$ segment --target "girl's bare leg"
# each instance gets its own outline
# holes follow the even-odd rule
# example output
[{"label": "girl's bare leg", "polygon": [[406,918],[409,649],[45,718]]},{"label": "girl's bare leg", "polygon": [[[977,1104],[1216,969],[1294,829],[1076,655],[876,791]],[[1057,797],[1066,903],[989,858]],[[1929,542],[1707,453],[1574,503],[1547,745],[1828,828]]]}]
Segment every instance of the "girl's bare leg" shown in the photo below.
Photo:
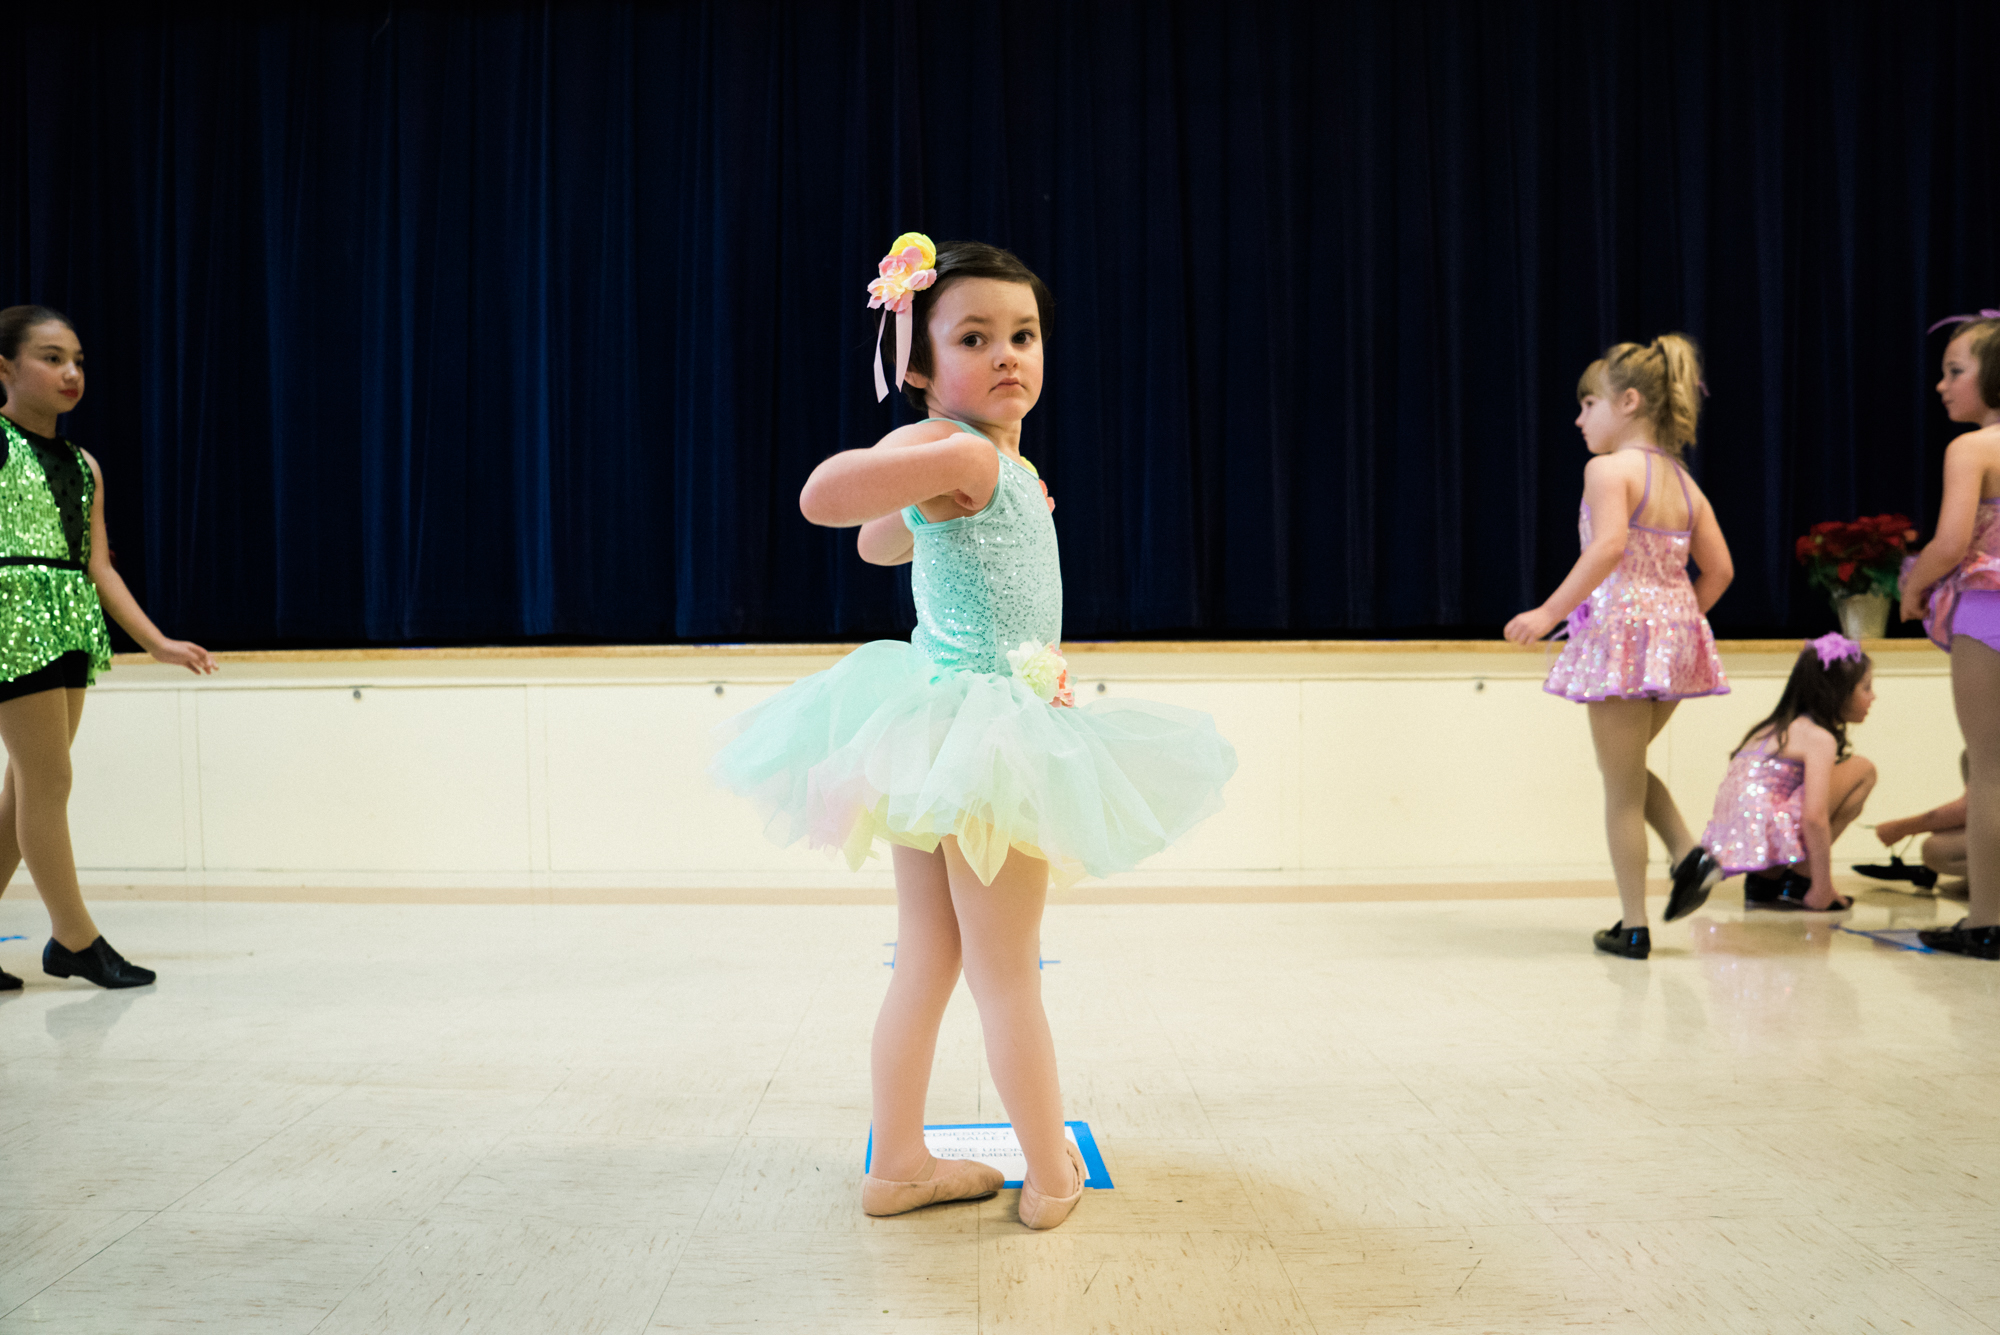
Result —
[{"label": "girl's bare leg", "polygon": [[1040,928],[1046,898],[1048,867],[1044,861],[1012,852],[990,885],[982,884],[962,856],[954,838],[943,843],[962,944],[964,973],[980,1012],[988,1065],[1027,1160],[1027,1180],[1043,1195],[1065,1198],[1078,1188],[1068,1156],[1053,1041],[1041,997]]},{"label": "girl's bare leg", "polygon": [[[1662,839],[1673,861],[1677,863],[1695,847],[1695,842],[1667,786],[1648,768],[1646,772],[1646,788],[1644,808],[1645,821]],[[1652,712],[1648,744],[1664,730],[1678,706],[1676,701],[1649,701]]]},{"label": "girl's bare leg", "polygon": [[1604,786],[1606,836],[1620,898],[1622,927],[1629,929],[1649,926],[1645,900],[1645,876],[1648,853],[1645,831],[1651,777],[1645,763],[1649,741],[1665,720],[1655,720],[1656,702],[1644,700],[1609,700],[1587,704],[1593,741]]},{"label": "girl's bare leg", "polygon": [[1920,855],[1922,864],[1947,877],[1965,877],[1967,870],[1967,841],[1965,828],[1935,832],[1926,838],[1921,846]]},{"label": "girl's bare leg", "polygon": [[1968,759],[1967,875],[1969,895],[1966,927],[1975,928],[2000,925],[2000,653],[1978,640],[1962,635],[1952,638],[1951,667],[1954,700]]},{"label": "girl's bare leg", "polygon": [[923,1139],[925,1102],[941,1020],[960,973],[960,937],[943,853],[896,847],[893,851],[898,901],[895,967],[874,1031],[871,1058],[873,1101],[873,1153],[869,1173],[889,1181],[923,1181],[931,1175],[931,1158]]},{"label": "girl's bare leg", "polygon": [[1828,801],[1831,838],[1836,841],[1861,813],[1877,781],[1877,771],[1873,763],[1862,756],[1854,755],[1836,764],[1832,774]]},{"label": "girl's bare leg", "polygon": [[4,789],[0,789],[0,816],[5,818],[6,834],[0,837],[0,869],[8,880],[24,859],[51,919],[51,935],[66,949],[79,952],[89,947],[100,934],[82,899],[67,820],[67,806],[72,780],[70,749],[82,713],[85,691],[54,689],[0,703],[0,739],[8,754]]}]

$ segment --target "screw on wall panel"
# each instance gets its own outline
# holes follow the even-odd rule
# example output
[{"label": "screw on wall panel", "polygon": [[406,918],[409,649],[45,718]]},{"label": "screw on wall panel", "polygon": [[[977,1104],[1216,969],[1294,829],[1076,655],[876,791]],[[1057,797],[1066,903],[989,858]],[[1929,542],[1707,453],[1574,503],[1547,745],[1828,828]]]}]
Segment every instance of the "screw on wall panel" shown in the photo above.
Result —
[{"label": "screw on wall panel", "polygon": [[362,699],[362,692],[360,688],[354,688],[352,692],[352,698],[357,701]]},{"label": "screw on wall panel", "polygon": [[1099,682],[1096,687],[1097,694],[1102,694],[1106,693],[1108,688],[1106,683],[1102,682]]},{"label": "screw on wall panel", "polygon": [[726,692],[723,684],[717,683],[714,687],[714,694],[717,696],[723,696]]},{"label": "screw on wall panel", "polygon": [[1483,680],[1476,680],[1474,686],[1475,692],[1483,692],[1485,688],[1485,684]]}]

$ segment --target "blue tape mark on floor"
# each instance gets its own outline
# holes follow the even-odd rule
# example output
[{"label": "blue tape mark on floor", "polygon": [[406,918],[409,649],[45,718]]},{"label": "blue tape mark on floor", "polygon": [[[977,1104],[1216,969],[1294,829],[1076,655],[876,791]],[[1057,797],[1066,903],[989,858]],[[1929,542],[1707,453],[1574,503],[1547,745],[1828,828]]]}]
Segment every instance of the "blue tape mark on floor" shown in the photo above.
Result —
[{"label": "blue tape mark on floor", "polygon": [[1836,924],[1837,930],[1870,939],[1889,946],[1918,953],[1938,953],[1921,943],[1916,929],[1895,929],[1863,930]]},{"label": "blue tape mark on floor", "polygon": [[893,970],[895,966],[896,950],[897,942],[893,941],[888,943],[882,943],[891,950],[891,958],[887,961],[883,962],[885,967],[889,967]]},{"label": "blue tape mark on floor", "polygon": [[[1065,1123],[1078,1147],[1086,1169],[1086,1184],[1094,1190],[1112,1190],[1114,1185],[1088,1122],[1072,1120]],[[1018,1143],[1011,1135],[1011,1123],[978,1123],[974,1124],[934,1124],[923,1127],[928,1141],[930,1132],[1009,1132],[1004,1141],[1006,1149],[1001,1157],[1021,1161]],[[872,1165],[872,1129],[871,1125],[864,1154],[864,1173],[869,1172]],[[1003,1181],[1002,1188],[1015,1188],[1022,1185],[1020,1178]]]},{"label": "blue tape mark on floor", "polygon": [[0,942],[19,940],[24,940],[29,939],[23,935],[9,935],[7,936],[0,936]]}]

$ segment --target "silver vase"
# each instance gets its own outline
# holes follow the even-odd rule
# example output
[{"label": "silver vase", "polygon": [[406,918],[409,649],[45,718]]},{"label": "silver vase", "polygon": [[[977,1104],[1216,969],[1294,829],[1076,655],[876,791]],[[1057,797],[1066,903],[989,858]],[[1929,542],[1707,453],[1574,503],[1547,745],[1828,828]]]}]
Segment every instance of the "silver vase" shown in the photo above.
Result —
[{"label": "silver vase", "polygon": [[1835,597],[1833,601],[1843,634],[1856,641],[1881,638],[1886,635],[1891,601],[1885,594],[1859,594]]}]

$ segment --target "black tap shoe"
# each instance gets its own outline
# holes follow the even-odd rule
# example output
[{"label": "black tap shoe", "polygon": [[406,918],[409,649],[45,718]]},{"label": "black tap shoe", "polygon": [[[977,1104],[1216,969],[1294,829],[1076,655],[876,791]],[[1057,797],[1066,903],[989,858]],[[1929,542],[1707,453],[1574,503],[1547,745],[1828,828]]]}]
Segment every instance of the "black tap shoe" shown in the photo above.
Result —
[{"label": "black tap shoe", "polygon": [[43,971],[50,976],[60,978],[76,976],[108,989],[128,988],[150,985],[156,980],[156,972],[127,962],[101,935],[82,952],[72,952],[52,938],[44,950]]},{"label": "black tap shoe", "polygon": [[24,987],[24,980],[0,968],[0,992],[19,990]]},{"label": "black tap shoe", "polygon": [[1963,920],[1951,928],[1918,931],[1918,940],[1932,950],[1959,954],[1990,961],[2000,960],[2000,927],[1992,926],[1969,929]]},{"label": "black tap shoe", "polygon": [[1672,869],[1672,887],[1665,917],[1668,922],[1676,921],[1694,912],[1705,903],[1713,886],[1723,878],[1722,870],[1712,855],[1703,847],[1697,846]]},{"label": "black tap shoe", "polygon": [[1746,909],[1754,909],[1814,913],[1837,913],[1852,910],[1854,900],[1850,897],[1837,894],[1826,908],[1814,908],[1805,901],[1811,887],[1811,879],[1788,872],[1781,882],[1777,894],[1752,900],[1746,895]]},{"label": "black tap shoe", "polygon": [[1788,868],[1782,877],[1774,879],[1751,873],[1744,876],[1743,892],[1746,909],[1767,907],[1782,894],[1787,881],[1794,875]]},{"label": "black tap shoe", "polygon": [[1939,879],[1938,873],[1932,868],[1919,864],[1906,864],[1899,856],[1892,854],[1887,864],[1854,864],[1851,869],[1860,874],[1876,879],[1888,881],[1907,881],[1918,890],[1934,891]]},{"label": "black tap shoe", "polygon": [[1594,934],[1593,940],[1597,950],[1627,958],[1645,960],[1650,952],[1650,932],[1648,927],[1625,930],[1622,919],[1611,928]]}]

